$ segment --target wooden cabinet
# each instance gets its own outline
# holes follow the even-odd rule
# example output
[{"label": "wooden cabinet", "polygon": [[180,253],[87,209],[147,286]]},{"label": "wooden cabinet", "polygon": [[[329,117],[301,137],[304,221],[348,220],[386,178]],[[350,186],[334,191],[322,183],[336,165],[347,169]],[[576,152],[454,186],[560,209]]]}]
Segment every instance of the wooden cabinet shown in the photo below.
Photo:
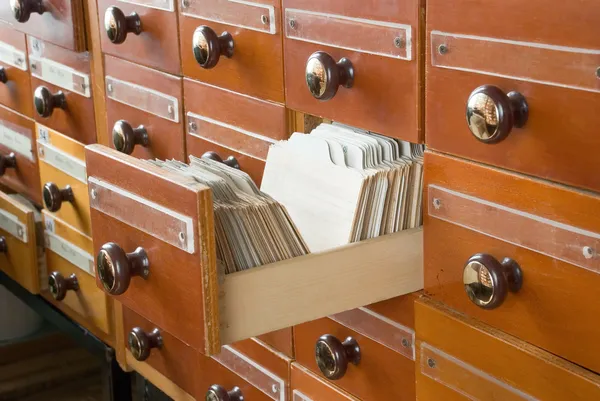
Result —
[{"label": "wooden cabinet", "polygon": [[357,401],[359,400],[342,391],[311,373],[301,365],[293,362],[291,370],[292,401]]},{"label": "wooden cabinet", "polygon": [[0,24],[0,104],[16,111],[28,117],[33,117],[33,110],[30,92],[30,82],[29,65],[27,57],[26,40],[25,34]]}]

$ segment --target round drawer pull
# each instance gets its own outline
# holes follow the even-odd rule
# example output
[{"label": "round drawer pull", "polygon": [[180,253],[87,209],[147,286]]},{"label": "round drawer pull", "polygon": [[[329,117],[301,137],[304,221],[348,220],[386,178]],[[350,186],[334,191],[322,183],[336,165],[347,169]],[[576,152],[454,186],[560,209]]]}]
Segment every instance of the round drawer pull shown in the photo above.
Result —
[{"label": "round drawer pull", "polygon": [[8,251],[8,244],[5,236],[0,236],[0,253],[7,253]]},{"label": "round drawer pull", "polygon": [[136,128],[133,128],[126,120],[119,120],[113,125],[112,135],[113,147],[120,152],[127,154],[131,154],[137,144],[146,147],[149,145],[149,139],[147,131],[142,124]]},{"label": "round drawer pull", "polygon": [[228,391],[223,387],[219,385],[212,385],[207,392],[205,398],[206,401],[243,401],[244,399],[243,395],[240,388],[236,386],[232,390]]},{"label": "round drawer pull", "polygon": [[347,88],[352,88],[354,81],[354,69],[350,60],[346,58],[342,58],[337,64],[330,55],[321,51],[312,54],[309,58],[306,65],[305,77],[308,88],[313,96],[319,100],[326,101],[332,99],[337,93],[339,86],[343,86]]},{"label": "round drawer pull", "polygon": [[8,78],[5,67],[0,66],[0,83],[6,84],[8,82]]},{"label": "round drawer pull", "polygon": [[467,123],[472,134],[480,141],[489,144],[496,143],[503,140],[509,135],[513,128],[521,128],[526,124],[528,117],[528,105],[524,96],[517,92],[512,92],[505,94],[502,90],[495,86],[489,85],[483,85],[473,91],[470,96],[467,103],[466,113]]},{"label": "round drawer pull", "polygon": [[96,260],[96,267],[98,276],[103,285],[106,292],[113,295],[121,295],[128,289],[132,276],[139,276],[147,280],[149,273],[149,262],[147,254],[143,248],[139,247],[133,252],[127,253],[117,244],[111,242],[103,245],[98,254]]},{"label": "round drawer pull", "polygon": [[500,262],[490,255],[481,253],[473,256],[468,260],[464,268],[463,275],[463,282],[465,290],[471,301],[476,305],[484,309],[493,309],[499,307],[504,301],[509,291],[515,293],[521,289],[523,281],[523,276],[521,268],[514,260],[507,258]]},{"label": "round drawer pull", "polygon": [[219,36],[208,26],[203,25],[196,28],[193,35],[192,42],[194,56],[199,65],[205,69],[210,69],[216,66],[221,56],[222,55],[228,58],[232,58],[234,51],[234,41],[232,35],[227,32],[224,32]]},{"label": "round drawer pull", "polygon": [[356,340],[351,337],[346,338],[343,342],[331,335],[327,334],[320,337],[316,343],[315,352],[316,362],[320,370],[327,379],[334,380],[341,379],[345,375],[349,362],[357,366],[361,359],[361,354],[360,347]]},{"label": "round drawer pull", "polygon": [[60,210],[63,202],[74,202],[74,194],[71,187],[68,184],[64,189],[60,189],[57,185],[51,182],[49,182],[44,185],[43,190],[43,197],[44,203],[47,209],[52,212],[56,212]]},{"label": "round drawer pull", "polygon": [[126,40],[128,33],[132,33],[136,35],[140,35],[142,31],[142,23],[138,14],[134,12],[127,16],[117,7],[111,6],[105,11],[104,25],[107,36],[113,44],[121,44]]},{"label": "round drawer pull", "polygon": [[162,337],[159,330],[155,329],[149,333],[144,332],[141,328],[135,327],[130,332],[128,336],[128,342],[129,348],[135,359],[139,361],[145,361],[150,355],[152,348],[161,348],[163,343]]},{"label": "round drawer pull", "polygon": [[3,176],[8,168],[16,168],[17,166],[16,156],[14,152],[12,152],[6,156],[0,155],[0,177]]},{"label": "round drawer pull", "polygon": [[16,20],[21,23],[25,23],[30,19],[31,13],[35,13],[42,14],[46,11],[43,5],[41,0],[10,0],[10,4],[11,10],[15,19]]},{"label": "round drawer pull", "polygon": [[48,278],[48,283],[50,292],[53,298],[57,301],[62,301],[66,297],[67,291],[71,290],[75,291],[79,291],[79,285],[78,280],[75,274],[71,274],[69,277],[65,278],[61,273],[57,272],[52,272]]},{"label": "round drawer pull", "polygon": [[34,104],[36,111],[41,117],[46,118],[50,117],[52,115],[55,108],[66,109],[66,97],[62,91],[57,92],[56,94],[52,94],[48,88],[43,86],[40,86],[35,90],[34,95]]},{"label": "round drawer pull", "polygon": [[234,156],[230,156],[225,160],[222,159],[217,153],[213,151],[210,151],[203,154],[201,158],[205,158],[213,160],[227,165],[231,167],[239,170],[240,166],[238,161]]}]

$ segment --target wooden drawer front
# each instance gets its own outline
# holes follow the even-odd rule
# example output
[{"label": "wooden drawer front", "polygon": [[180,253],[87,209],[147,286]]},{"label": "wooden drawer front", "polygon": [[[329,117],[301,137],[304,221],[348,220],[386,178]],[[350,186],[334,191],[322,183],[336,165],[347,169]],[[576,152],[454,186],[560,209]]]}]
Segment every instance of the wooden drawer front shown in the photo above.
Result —
[{"label": "wooden drawer front", "polygon": [[562,401],[566,400],[581,401],[598,399],[600,395],[600,377],[590,372],[520,340],[493,329],[454,311],[439,303],[423,298],[415,307],[417,333],[417,398],[424,400],[533,400]]},{"label": "wooden drawer front", "polygon": [[[33,113],[36,121],[60,132],[80,142],[87,144],[96,142],[96,134],[95,119],[90,71],[90,56],[88,52],[76,53],[50,44],[30,36],[28,40],[29,60],[31,75],[31,90],[34,107]],[[53,101],[51,96],[59,94],[60,91],[63,95],[64,108],[57,104],[60,100],[56,96]],[[44,103],[47,107],[37,108],[37,103]],[[48,89],[42,92],[42,88]]]},{"label": "wooden drawer front", "polygon": [[294,355],[293,342],[293,327],[289,327],[256,337],[261,341],[280,352],[284,355],[292,359]]},{"label": "wooden drawer front", "polygon": [[25,34],[4,26],[0,26],[0,104],[10,108],[29,117],[33,117],[33,111],[30,93],[30,83],[29,66],[27,58],[26,42],[26,38]]},{"label": "wooden drawer front", "polygon": [[[281,6],[279,0],[264,0],[248,2],[225,2],[218,0],[190,0],[185,7],[181,7],[180,24],[181,48],[183,71],[185,76],[200,80],[221,87],[260,98],[284,103],[283,52],[282,45]],[[233,42],[233,55],[229,58],[221,54],[216,65],[210,69],[211,62],[203,68],[195,56],[197,39],[206,37],[206,33],[196,32],[201,26],[209,32],[208,35],[215,34],[215,38],[225,32],[229,33]]]},{"label": "wooden drawer front", "polygon": [[[329,0],[320,1],[306,0],[283,0],[286,102],[290,108],[413,142],[420,142],[419,127],[419,71],[418,66],[420,1],[389,1],[374,7],[366,7],[358,0],[347,1]],[[318,51],[327,53],[335,63],[344,58],[349,59],[354,71],[354,80],[351,88],[331,86],[331,90],[338,89],[333,98],[325,101],[332,93],[321,81],[321,87],[325,92],[323,101],[313,97],[307,86],[306,72],[309,58]],[[314,68],[315,75],[329,69]],[[336,69],[332,64],[330,73],[335,77]]]},{"label": "wooden drawer front", "polygon": [[[36,124],[38,153],[39,159],[41,189],[44,207],[49,210],[52,206],[44,198],[49,189],[56,187],[61,190],[69,186],[73,194],[73,201],[64,200],[60,205],[59,211],[53,212],[53,215],[87,235],[91,235],[90,207],[87,183],[84,146],[78,142],[46,127]],[[59,201],[52,204],[58,205]]]},{"label": "wooden drawer front", "polygon": [[[600,5],[592,0],[584,0],[578,3],[568,2],[552,7],[545,7],[546,3],[539,0],[529,2],[525,8],[516,7],[517,1],[496,1],[478,4],[465,0],[459,0],[449,11],[446,1],[436,0],[428,3],[428,19],[426,127],[427,141],[430,148],[551,180],[600,191],[600,177],[587,172],[599,170],[600,162],[596,156],[600,148],[600,143],[595,128],[600,122],[595,106],[600,100],[600,82],[597,76],[597,69],[600,62],[600,45],[592,39],[600,33],[600,28],[592,21],[600,15]],[[528,107],[527,118],[520,123],[513,117],[511,103],[507,95],[514,91],[523,95]],[[494,16],[494,21],[484,23],[474,16],[482,12]],[[475,90],[484,85],[496,86],[495,94],[489,88],[482,94],[472,96]],[[475,111],[467,116],[466,111],[469,100]],[[537,10],[546,9],[531,15],[528,10]],[[487,139],[480,140],[472,131]],[[468,120],[473,127],[470,131]]]},{"label": "wooden drawer front", "polygon": [[40,239],[41,235],[41,216],[34,207],[4,192],[0,192],[0,235],[5,242],[6,250],[0,254],[0,269],[29,291],[35,294],[39,293],[41,280],[43,280],[43,264],[40,259],[43,254],[43,245]]},{"label": "wooden drawer front", "polygon": [[[134,146],[131,155],[144,159],[171,159],[184,160],[185,156],[183,128],[182,82],[181,78],[137,65],[106,55],[105,60],[108,137],[110,141],[110,146],[115,147],[115,132],[125,133],[127,143],[135,144],[135,129],[143,126],[148,141],[146,146],[140,143]],[[122,151],[131,152],[130,145],[122,146],[123,136],[117,136],[117,144]]]},{"label": "wooden drawer front", "polygon": [[324,376],[317,364],[315,352],[318,340],[326,334],[335,337],[326,344],[339,344],[350,337],[356,341],[360,350],[360,358],[357,364],[349,362],[344,366],[344,362],[340,360],[339,367],[348,371],[339,379],[334,378],[331,382],[353,395],[363,400],[379,400],[384,399],[415,400],[414,379],[414,331],[364,308],[360,308],[335,315],[331,317],[303,324],[295,327],[295,354],[297,361],[319,375]]},{"label": "wooden drawer front", "polygon": [[26,196],[38,205],[42,204],[40,185],[40,179],[38,163],[37,148],[35,138],[35,122],[29,118],[0,106],[0,156],[4,158],[13,153],[16,162],[14,167],[6,168],[4,173],[0,178],[0,182],[10,188]]},{"label": "wooden drawer front", "polygon": [[[98,5],[99,24],[101,32],[101,44],[103,52],[140,64],[174,74],[180,74],[180,62],[177,14],[178,1],[172,0],[143,0],[132,2],[127,2],[120,0],[99,0]],[[127,33],[125,40],[121,43],[112,43],[106,29],[107,24],[114,27],[115,18],[131,16],[133,12],[137,14],[141,23],[141,32],[138,36],[133,32]]]},{"label": "wooden drawer front", "polygon": [[[600,328],[589,324],[597,315],[593,295],[600,282],[598,257],[600,221],[596,212],[600,204],[600,197],[469,162],[429,152],[426,156],[425,189],[427,211],[424,224],[425,288],[427,293],[456,309],[542,348],[595,371],[600,371],[599,347],[596,340],[600,334]],[[468,288],[491,309],[483,309],[470,300],[462,282],[465,268],[472,283]],[[522,280],[515,280],[513,264],[503,258],[510,258],[521,268]],[[491,271],[478,269],[479,263]],[[490,274],[499,274],[495,280]]]},{"label": "wooden drawer front", "polygon": [[298,363],[292,363],[291,372],[292,401],[358,401],[357,399],[343,392],[334,386],[323,380],[311,373]]},{"label": "wooden drawer front", "polygon": [[[90,237],[76,230],[64,222],[55,218],[47,212],[43,210],[44,224],[44,234],[46,246],[46,259],[48,279],[48,287],[43,293],[45,297],[49,299],[58,307],[75,320],[87,327],[91,325],[106,334],[110,334],[112,327],[112,312],[108,297],[95,285],[92,250],[92,241]],[[52,280],[68,280],[73,274],[77,278],[78,289],[67,289],[62,300],[60,289],[58,295],[52,292]],[[58,275],[56,279],[51,276]]]}]

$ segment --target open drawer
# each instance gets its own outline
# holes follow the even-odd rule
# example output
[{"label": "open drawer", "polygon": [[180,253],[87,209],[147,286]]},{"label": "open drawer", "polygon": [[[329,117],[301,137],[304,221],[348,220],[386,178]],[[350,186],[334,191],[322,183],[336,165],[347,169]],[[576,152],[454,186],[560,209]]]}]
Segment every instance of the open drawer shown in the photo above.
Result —
[{"label": "open drawer", "polygon": [[96,269],[97,284],[133,311],[148,319],[199,351],[209,355],[218,353],[222,345],[419,290],[423,287],[422,252],[422,234],[420,229],[403,232],[317,254],[313,254],[227,275],[223,274],[216,257],[212,197],[209,189],[199,184],[191,185],[185,177],[167,172],[150,164],[101,145],[88,145],[86,155]]}]

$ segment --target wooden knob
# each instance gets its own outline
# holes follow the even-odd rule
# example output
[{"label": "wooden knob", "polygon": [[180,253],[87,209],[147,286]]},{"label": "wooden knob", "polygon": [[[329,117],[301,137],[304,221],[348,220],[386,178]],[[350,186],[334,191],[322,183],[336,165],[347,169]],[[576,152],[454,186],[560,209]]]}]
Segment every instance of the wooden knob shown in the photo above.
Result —
[{"label": "wooden knob", "polygon": [[43,190],[43,197],[44,203],[47,209],[52,212],[56,212],[60,210],[63,202],[74,202],[74,195],[71,187],[68,184],[64,189],[60,189],[55,183],[49,182],[44,185]]},{"label": "wooden knob", "polygon": [[221,56],[222,55],[228,58],[232,58],[234,51],[234,41],[232,35],[227,32],[224,32],[219,36],[208,26],[203,25],[196,28],[193,35],[192,42],[194,56],[199,65],[205,69],[210,69],[216,66]]},{"label": "wooden knob", "polygon": [[227,165],[231,167],[239,170],[240,166],[238,161],[234,156],[230,156],[225,160],[222,159],[217,153],[213,151],[210,151],[203,154],[201,158],[205,158],[213,160]]},{"label": "wooden knob", "polygon": [[0,253],[7,253],[8,251],[8,244],[5,236],[0,236]]},{"label": "wooden knob", "polygon": [[112,295],[121,295],[128,289],[132,276],[138,276],[147,279],[149,275],[149,262],[146,251],[139,246],[134,252],[127,253],[117,244],[111,242],[103,245],[98,254],[96,260],[96,267],[98,276],[106,292]]},{"label": "wooden knob", "polygon": [[210,387],[206,394],[205,399],[207,401],[243,401],[244,399],[243,395],[239,387],[234,387],[232,390],[228,391],[223,387],[215,384]]},{"label": "wooden knob", "polygon": [[128,342],[129,348],[135,359],[139,361],[145,361],[150,355],[152,348],[161,348],[163,343],[162,337],[159,330],[155,329],[149,333],[144,332],[141,328],[135,327],[130,332],[128,336]]},{"label": "wooden knob", "polygon": [[306,68],[305,77],[308,88],[313,96],[319,100],[326,101],[332,99],[337,93],[339,86],[343,86],[347,88],[352,88],[354,81],[354,69],[350,60],[344,57],[337,63],[330,55],[321,51],[319,51],[312,54],[307,61]]},{"label": "wooden knob", "polygon": [[361,353],[359,345],[351,336],[342,342],[332,335],[327,334],[320,337],[316,343],[315,352],[315,356],[318,367],[325,377],[331,380],[337,380],[342,378],[345,374],[349,363],[358,365],[361,358]]},{"label": "wooden knob", "polygon": [[126,120],[119,120],[113,125],[112,135],[113,145],[115,149],[123,153],[128,154],[132,153],[136,145],[140,145],[146,147],[149,143],[149,139],[147,131],[142,124],[136,128],[133,128]]},{"label": "wooden knob", "polygon": [[132,33],[138,36],[142,31],[142,23],[138,14],[134,12],[127,16],[117,7],[111,6],[105,11],[104,25],[107,36],[113,44],[121,44],[126,40],[128,33]]},{"label": "wooden knob", "polygon": [[28,21],[32,13],[42,14],[46,11],[41,0],[10,0],[10,5],[13,16],[18,22],[23,23]]},{"label": "wooden knob", "polygon": [[79,291],[79,284],[76,275],[72,274],[66,278],[59,272],[52,272],[48,278],[48,283],[50,292],[53,298],[57,301],[62,301],[66,297],[67,291],[71,290],[75,291]]},{"label": "wooden knob", "polygon": [[487,254],[480,253],[470,257],[465,266],[463,272],[463,282],[465,290],[471,301],[476,305],[484,309],[493,309],[499,307],[505,300],[509,291],[516,293],[521,289],[523,281],[523,276],[522,271],[519,266],[513,259],[505,258],[501,263],[492,256]]},{"label": "wooden knob", "polygon": [[8,155],[0,155],[0,176],[3,176],[8,168],[15,168],[17,167],[17,163],[15,153],[12,152]]},{"label": "wooden knob", "polygon": [[40,86],[35,90],[34,95],[34,104],[36,111],[38,115],[44,118],[48,118],[52,115],[55,108],[66,109],[66,97],[62,91],[57,92],[56,94],[52,94],[48,88],[44,86]]},{"label": "wooden knob", "polygon": [[5,67],[0,66],[0,83],[6,84],[8,81],[8,79]]}]

